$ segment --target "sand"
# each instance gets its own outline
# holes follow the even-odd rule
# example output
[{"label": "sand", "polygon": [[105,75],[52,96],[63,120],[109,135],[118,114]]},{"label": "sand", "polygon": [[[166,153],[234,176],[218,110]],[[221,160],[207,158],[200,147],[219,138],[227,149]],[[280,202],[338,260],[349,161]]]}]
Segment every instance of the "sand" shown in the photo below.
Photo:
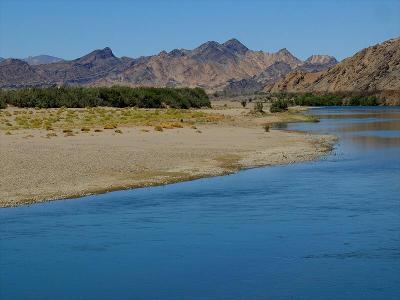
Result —
[{"label": "sand", "polygon": [[102,132],[91,132],[65,137],[62,133],[55,137],[46,138],[47,131],[42,129],[18,130],[9,135],[4,131],[0,131],[0,207],[9,207],[65,198],[72,198],[95,193],[100,193],[115,190],[158,185],[210,176],[229,174],[244,168],[291,163],[315,159],[328,152],[331,148],[333,138],[329,136],[320,136],[302,133],[273,130],[266,132],[259,124],[268,120],[276,121],[276,116],[271,115],[264,118],[251,118],[237,111],[238,107],[219,109],[229,115],[237,115],[237,119],[221,124],[213,124],[197,125],[197,130],[189,127],[166,130],[159,132],[147,127],[121,127],[122,134],[109,130]]}]

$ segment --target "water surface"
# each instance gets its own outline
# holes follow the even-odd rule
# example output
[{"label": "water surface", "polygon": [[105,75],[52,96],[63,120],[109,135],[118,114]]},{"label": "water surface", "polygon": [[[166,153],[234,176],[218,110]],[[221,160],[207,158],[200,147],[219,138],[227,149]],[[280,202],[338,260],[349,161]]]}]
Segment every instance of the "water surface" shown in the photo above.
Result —
[{"label": "water surface", "polygon": [[321,123],[289,124],[287,129],[336,134],[341,138],[333,153],[317,161],[291,165],[248,170],[229,176],[205,179],[159,187],[116,192],[94,196],[9,209],[0,209],[0,299],[136,299],[336,299],[400,299],[400,108],[321,108],[312,111],[321,117]]}]

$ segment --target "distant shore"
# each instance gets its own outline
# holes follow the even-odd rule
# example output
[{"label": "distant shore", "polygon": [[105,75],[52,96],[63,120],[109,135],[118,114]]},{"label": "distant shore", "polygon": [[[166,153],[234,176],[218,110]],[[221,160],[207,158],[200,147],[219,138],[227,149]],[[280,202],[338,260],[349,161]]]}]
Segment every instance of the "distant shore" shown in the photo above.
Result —
[{"label": "distant shore", "polygon": [[46,129],[18,129],[10,131],[0,130],[1,145],[0,150],[0,162],[2,166],[0,173],[0,207],[10,207],[59,199],[71,198],[117,190],[167,184],[199,178],[233,173],[239,170],[252,167],[285,164],[315,159],[330,151],[334,138],[330,136],[320,136],[303,133],[272,130],[267,133],[263,124],[284,121],[301,121],[303,116],[296,114],[267,114],[260,116],[250,116],[251,108],[242,108],[239,103],[223,103],[219,102],[203,112],[225,116],[218,121],[208,122],[162,130],[140,125],[122,126],[117,130],[75,130],[70,134],[54,130],[55,134],[50,135]]}]

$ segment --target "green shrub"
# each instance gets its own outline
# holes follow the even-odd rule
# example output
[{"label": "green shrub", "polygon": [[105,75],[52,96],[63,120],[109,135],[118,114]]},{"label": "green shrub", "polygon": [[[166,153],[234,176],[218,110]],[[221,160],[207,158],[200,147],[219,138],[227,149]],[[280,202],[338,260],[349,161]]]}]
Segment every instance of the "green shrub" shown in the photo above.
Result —
[{"label": "green shrub", "polygon": [[259,113],[264,113],[263,108],[263,103],[261,102],[256,102],[254,105],[254,112]]},{"label": "green shrub", "polygon": [[273,113],[287,111],[288,109],[288,102],[285,100],[278,100],[273,102],[270,108],[270,112]]},{"label": "green shrub", "polygon": [[101,106],[118,107],[131,107],[154,108],[170,107],[171,108],[189,108],[212,107],[208,96],[202,88],[163,88],[141,87],[135,88],[119,86],[112,87],[76,87],[28,88],[16,90],[0,91],[0,105],[7,103],[20,107],[55,108],[65,107],[72,108],[80,108]]}]

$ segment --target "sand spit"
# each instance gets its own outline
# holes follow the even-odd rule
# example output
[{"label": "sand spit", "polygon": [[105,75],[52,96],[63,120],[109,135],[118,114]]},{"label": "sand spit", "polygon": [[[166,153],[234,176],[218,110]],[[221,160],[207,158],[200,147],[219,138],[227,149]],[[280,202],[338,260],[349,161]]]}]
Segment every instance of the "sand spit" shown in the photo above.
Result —
[{"label": "sand spit", "polygon": [[[242,115],[236,119],[214,124],[202,124],[194,126],[157,131],[152,128],[139,126],[120,127],[121,133],[112,130],[81,132],[77,135],[67,136],[60,134],[50,137],[45,129],[23,129],[13,131],[11,135],[4,130],[0,130],[0,207],[9,207],[58,199],[76,197],[115,190],[159,185],[205,177],[232,173],[244,168],[291,163],[315,159],[330,151],[333,140],[331,136],[320,136],[302,133],[273,130],[266,132],[260,124],[270,117],[277,119],[274,115],[253,121]],[[236,108],[225,108],[229,115]]]}]

